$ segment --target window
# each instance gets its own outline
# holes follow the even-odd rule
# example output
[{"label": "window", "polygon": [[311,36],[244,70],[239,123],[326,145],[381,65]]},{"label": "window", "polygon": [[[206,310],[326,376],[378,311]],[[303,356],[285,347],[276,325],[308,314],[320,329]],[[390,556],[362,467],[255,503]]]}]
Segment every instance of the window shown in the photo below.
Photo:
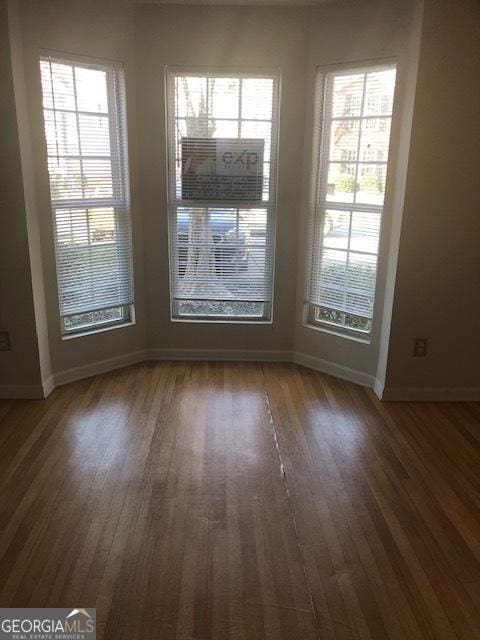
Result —
[{"label": "window", "polygon": [[358,95],[354,93],[348,93],[348,91],[343,94],[344,96],[344,108],[343,112],[344,116],[348,116],[355,115],[356,110],[360,104]]},{"label": "window", "polygon": [[171,301],[173,320],[269,321],[271,317],[276,191],[279,79],[274,75],[216,73],[171,69],[167,70],[169,217]]},{"label": "window", "polygon": [[[306,303],[309,323],[367,336],[371,333],[377,270],[377,259],[387,171],[387,163],[396,71],[394,66],[382,66],[364,69],[332,71],[318,74],[316,106],[317,119],[314,136],[314,161],[312,181],[312,209],[307,270]],[[345,114],[345,95],[356,96],[348,102],[356,107]],[[355,128],[351,125],[354,120],[359,125]]]},{"label": "window", "polygon": [[53,214],[59,303],[63,335],[95,330],[130,321],[133,310],[133,285],[126,133],[123,73],[115,66],[80,63],[45,56],[40,62],[44,118],[51,200]]},{"label": "window", "polygon": [[343,161],[341,167],[341,172],[344,174],[348,173],[354,175],[355,175],[356,164],[346,164],[356,160],[356,149],[348,148],[350,149],[341,149],[341,157]]}]

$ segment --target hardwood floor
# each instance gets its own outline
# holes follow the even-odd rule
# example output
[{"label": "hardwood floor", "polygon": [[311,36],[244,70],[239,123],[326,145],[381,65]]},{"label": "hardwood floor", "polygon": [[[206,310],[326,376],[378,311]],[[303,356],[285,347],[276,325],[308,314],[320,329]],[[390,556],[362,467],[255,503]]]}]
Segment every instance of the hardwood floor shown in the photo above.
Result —
[{"label": "hardwood floor", "polygon": [[255,640],[365,639],[374,640],[472,640],[480,637],[480,404],[380,403],[369,390],[290,364],[171,362],[138,365],[59,388],[45,401],[0,401],[0,606],[97,607],[98,638],[119,640]]}]

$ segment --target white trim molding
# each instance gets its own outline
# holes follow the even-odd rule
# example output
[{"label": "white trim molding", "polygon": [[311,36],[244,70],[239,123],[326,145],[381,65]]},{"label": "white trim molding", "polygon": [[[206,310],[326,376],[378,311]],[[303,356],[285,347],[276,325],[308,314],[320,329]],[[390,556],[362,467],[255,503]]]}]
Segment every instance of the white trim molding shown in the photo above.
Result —
[{"label": "white trim molding", "polygon": [[293,352],[293,362],[329,375],[370,388],[374,387],[374,376],[368,374],[339,364],[299,352]]},{"label": "white trim molding", "polygon": [[147,349],[146,354],[146,360],[195,360],[218,361],[236,361],[293,362],[293,352],[285,350],[249,350],[227,349],[223,350],[205,349]]},{"label": "white trim molding", "polygon": [[75,367],[55,373],[53,377],[54,387],[72,382],[117,369],[134,364],[142,362],[146,360],[146,351],[140,350],[85,365]]},{"label": "white trim molding", "polygon": [[170,360],[249,361],[271,361],[292,362],[292,353],[288,351],[242,350],[165,349],[149,349],[134,352],[58,372],[54,374],[53,379],[55,387],[134,364],[151,360],[163,361]]},{"label": "white trim molding", "polygon": [[464,388],[445,388],[385,387],[379,379],[364,372],[346,367],[332,362],[303,353],[286,350],[251,350],[177,349],[162,349],[158,348],[135,351],[115,357],[57,372],[38,385],[0,385],[0,399],[44,399],[58,386],[111,371],[131,365],[147,361],[234,361],[257,362],[291,362],[366,387],[373,388],[379,399],[383,401],[412,402],[426,401],[435,402],[443,401],[456,402],[480,402],[480,387]]},{"label": "white trim molding", "polygon": [[381,400],[383,399],[384,387],[385,389],[384,383],[382,382],[377,378],[375,378],[373,388],[375,393],[377,397]]},{"label": "white trim molding", "polygon": [[43,397],[46,398],[50,395],[55,388],[54,376],[52,375],[46,379],[42,381]]}]

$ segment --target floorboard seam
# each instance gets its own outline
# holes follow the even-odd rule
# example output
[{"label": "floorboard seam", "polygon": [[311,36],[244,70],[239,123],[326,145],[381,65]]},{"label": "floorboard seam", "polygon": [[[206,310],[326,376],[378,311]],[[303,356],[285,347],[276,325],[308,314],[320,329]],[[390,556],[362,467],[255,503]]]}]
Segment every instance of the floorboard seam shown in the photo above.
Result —
[{"label": "floorboard seam", "polygon": [[307,569],[302,550],[299,537],[296,519],[292,503],[292,499],[285,467],[280,447],[278,433],[276,428],[270,401],[270,397],[267,389],[265,385],[265,395],[268,417],[271,427],[274,443],[280,465],[280,471],[287,498],[289,512],[294,532],[295,539],[300,559],[311,610],[315,631],[319,630],[319,623],[314,601],[313,595],[308,576]]}]

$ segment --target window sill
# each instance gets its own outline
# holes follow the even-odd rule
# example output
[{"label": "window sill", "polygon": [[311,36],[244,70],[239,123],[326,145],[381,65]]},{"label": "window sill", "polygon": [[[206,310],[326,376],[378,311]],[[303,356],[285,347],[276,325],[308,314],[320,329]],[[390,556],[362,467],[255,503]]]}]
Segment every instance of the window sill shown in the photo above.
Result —
[{"label": "window sill", "polygon": [[225,324],[230,325],[234,324],[249,325],[273,325],[273,319],[250,319],[252,320],[237,318],[228,319],[214,318],[187,318],[171,317],[170,320],[172,323],[191,324]]},{"label": "window sill", "polygon": [[307,328],[322,332],[335,337],[351,340],[351,341],[369,346],[371,345],[372,340],[371,336],[356,335],[350,332],[332,328],[320,324],[316,324],[307,321],[303,323],[303,326]]},{"label": "window sill", "polygon": [[103,326],[97,327],[83,331],[73,332],[69,334],[62,334],[62,341],[69,341],[76,338],[83,337],[91,336],[99,333],[103,333],[109,331],[117,329],[121,329],[127,327],[135,325],[135,320],[129,320],[124,322],[114,324],[107,326]]}]

